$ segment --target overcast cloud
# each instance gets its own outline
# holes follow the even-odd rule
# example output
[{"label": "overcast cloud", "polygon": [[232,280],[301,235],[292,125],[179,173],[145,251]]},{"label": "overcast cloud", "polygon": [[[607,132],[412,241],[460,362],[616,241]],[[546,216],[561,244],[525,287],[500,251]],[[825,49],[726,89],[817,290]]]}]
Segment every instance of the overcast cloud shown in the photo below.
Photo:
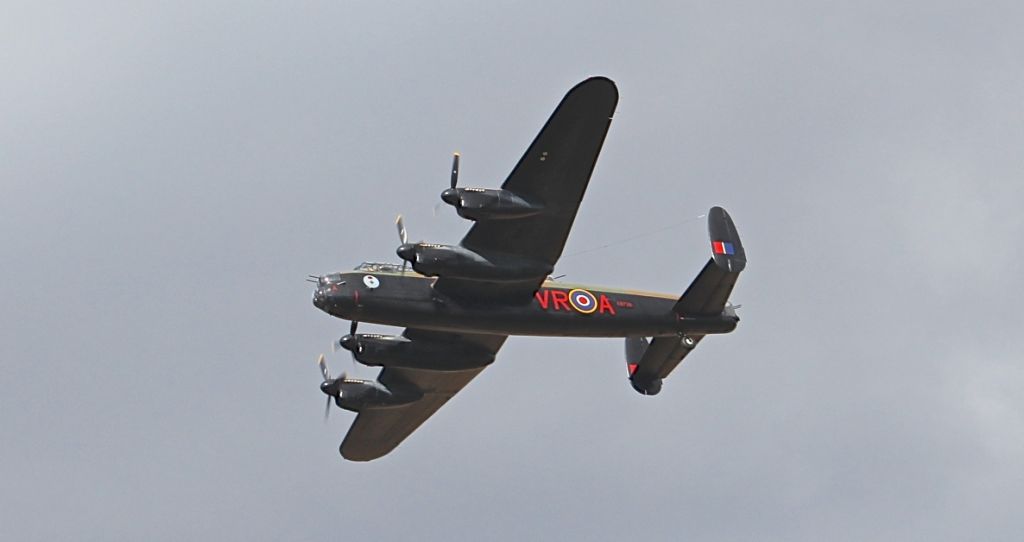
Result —
[{"label": "overcast cloud", "polygon": [[[156,540],[491,539],[904,540],[1017,540],[1024,529],[1024,367],[1020,364],[1024,148],[1024,10],[1019,2],[656,3],[623,7],[590,2],[294,3],[156,2],[149,3],[7,2],[0,18],[0,383],[0,540]],[[412,238],[455,243],[469,226],[446,207],[433,217],[452,151],[461,150],[464,185],[499,186],[566,90],[590,75],[607,75],[619,84],[620,104],[558,272],[570,280],[681,293],[709,255],[704,223],[693,219],[717,203],[730,210],[751,260],[733,296],[744,318],[734,335],[706,339],[654,397],[640,397],[627,384],[620,340],[511,338],[497,362],[392,454],[368,465],[344,462],[336,449],[353,416],[339,410],[324,426],[315,357],[348,327],[312,307],[306,274],[348,269],[365,260],[395,261],[394,215],[403,212]],[[341,352],[329,357],[336,371],[352,366]],[[593,248],[649,232],[654,233],[600,250]]]}]

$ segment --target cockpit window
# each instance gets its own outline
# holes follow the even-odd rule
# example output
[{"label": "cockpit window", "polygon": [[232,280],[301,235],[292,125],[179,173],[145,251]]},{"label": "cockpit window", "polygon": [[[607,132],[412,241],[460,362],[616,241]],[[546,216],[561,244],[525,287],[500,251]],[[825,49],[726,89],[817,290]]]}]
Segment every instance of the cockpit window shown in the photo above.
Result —
[{"label": "cockpit window", "polygon": [[334,284],[342,282],[340,273],[335,273],[326,275],[320,277],[319,282],[321,285]]},{"label": "cockpit window", "polygon": [[389,263],[368,262],[364,262],[355,268],[356,271],[371,272],[400,272],[403,266]]}]

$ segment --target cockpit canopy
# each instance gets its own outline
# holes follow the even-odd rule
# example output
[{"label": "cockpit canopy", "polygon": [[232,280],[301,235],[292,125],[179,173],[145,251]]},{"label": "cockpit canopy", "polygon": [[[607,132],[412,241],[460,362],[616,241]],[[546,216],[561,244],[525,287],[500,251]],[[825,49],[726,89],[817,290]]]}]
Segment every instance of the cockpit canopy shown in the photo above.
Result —
[{"label": "cockpit canopy", "polygon": [[340,273],[334,273],[325,275],[319,277],[318,282],[318,286],[324,286],[332,284],[336,284],[342,282],[342,278]]},{"label": "cockpit canopy", "polygon": [[355,268],[355,271],[370,272],[392,272],[397,273],[402,272],[403,266],[399,264],[371,262],[364,262]]}]

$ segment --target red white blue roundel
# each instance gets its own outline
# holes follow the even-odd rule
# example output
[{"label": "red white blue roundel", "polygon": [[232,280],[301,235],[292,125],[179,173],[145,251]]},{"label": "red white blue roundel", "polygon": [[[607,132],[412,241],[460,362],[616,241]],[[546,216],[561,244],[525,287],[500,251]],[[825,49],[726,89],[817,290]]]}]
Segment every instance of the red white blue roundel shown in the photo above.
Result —
[{"label": "red white blue roundel", "polygon": [[596,311],[598,307],[597,300],[593,294],[586,290],[580,289],[572,289],[568,295],[571,306],[577,311],[583,314],[590,314]]}]

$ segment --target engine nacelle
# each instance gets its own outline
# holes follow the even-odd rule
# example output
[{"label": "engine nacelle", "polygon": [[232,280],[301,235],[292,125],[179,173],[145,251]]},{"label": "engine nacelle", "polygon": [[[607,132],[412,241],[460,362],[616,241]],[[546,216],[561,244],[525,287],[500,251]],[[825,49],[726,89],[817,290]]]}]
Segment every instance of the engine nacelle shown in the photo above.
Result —
[{"label": "engine nacelle", "polygon": [[335,402],[339,407],[349,411],[358,412],[367,407],[396,406],[410,403],[419,400],[423,394],[414,390],[391,390],[379,383],[365,380],[345,379],[337,381],[335,385],[340,388],[340,394],[335,397]]},{"label": "engine nacelle", "polygon": [[520,218],[537,214],[543,211],[542,207],[531,203],[513,192],[502,189],[462,188],[451,188],[444,191],[440,196],[443,201],[455,207],[459,216],[471,220],[487,220]]},{"label": "engine nacelle", "polygon": [[370,334],[356,334],[351,348],[356,360],[365,365],[374,366],[430,370],[439,371],[458,371],[485,367],[495,360],[494,354],[473,344],[447,342],[443,344],[419,340],[414,341],[402,336]]},{"label": "engine nacelle", "polygon": [[439,276],[477,280],[504,281],[517,281],[546,276],[554,269],[548,264],[517,257],[501,256],[485,256],[460,246],[423,243],[414,244],[406,243],[398,248],[397,253],[401,258],[411,263],[415,271],[426,276]]}]

